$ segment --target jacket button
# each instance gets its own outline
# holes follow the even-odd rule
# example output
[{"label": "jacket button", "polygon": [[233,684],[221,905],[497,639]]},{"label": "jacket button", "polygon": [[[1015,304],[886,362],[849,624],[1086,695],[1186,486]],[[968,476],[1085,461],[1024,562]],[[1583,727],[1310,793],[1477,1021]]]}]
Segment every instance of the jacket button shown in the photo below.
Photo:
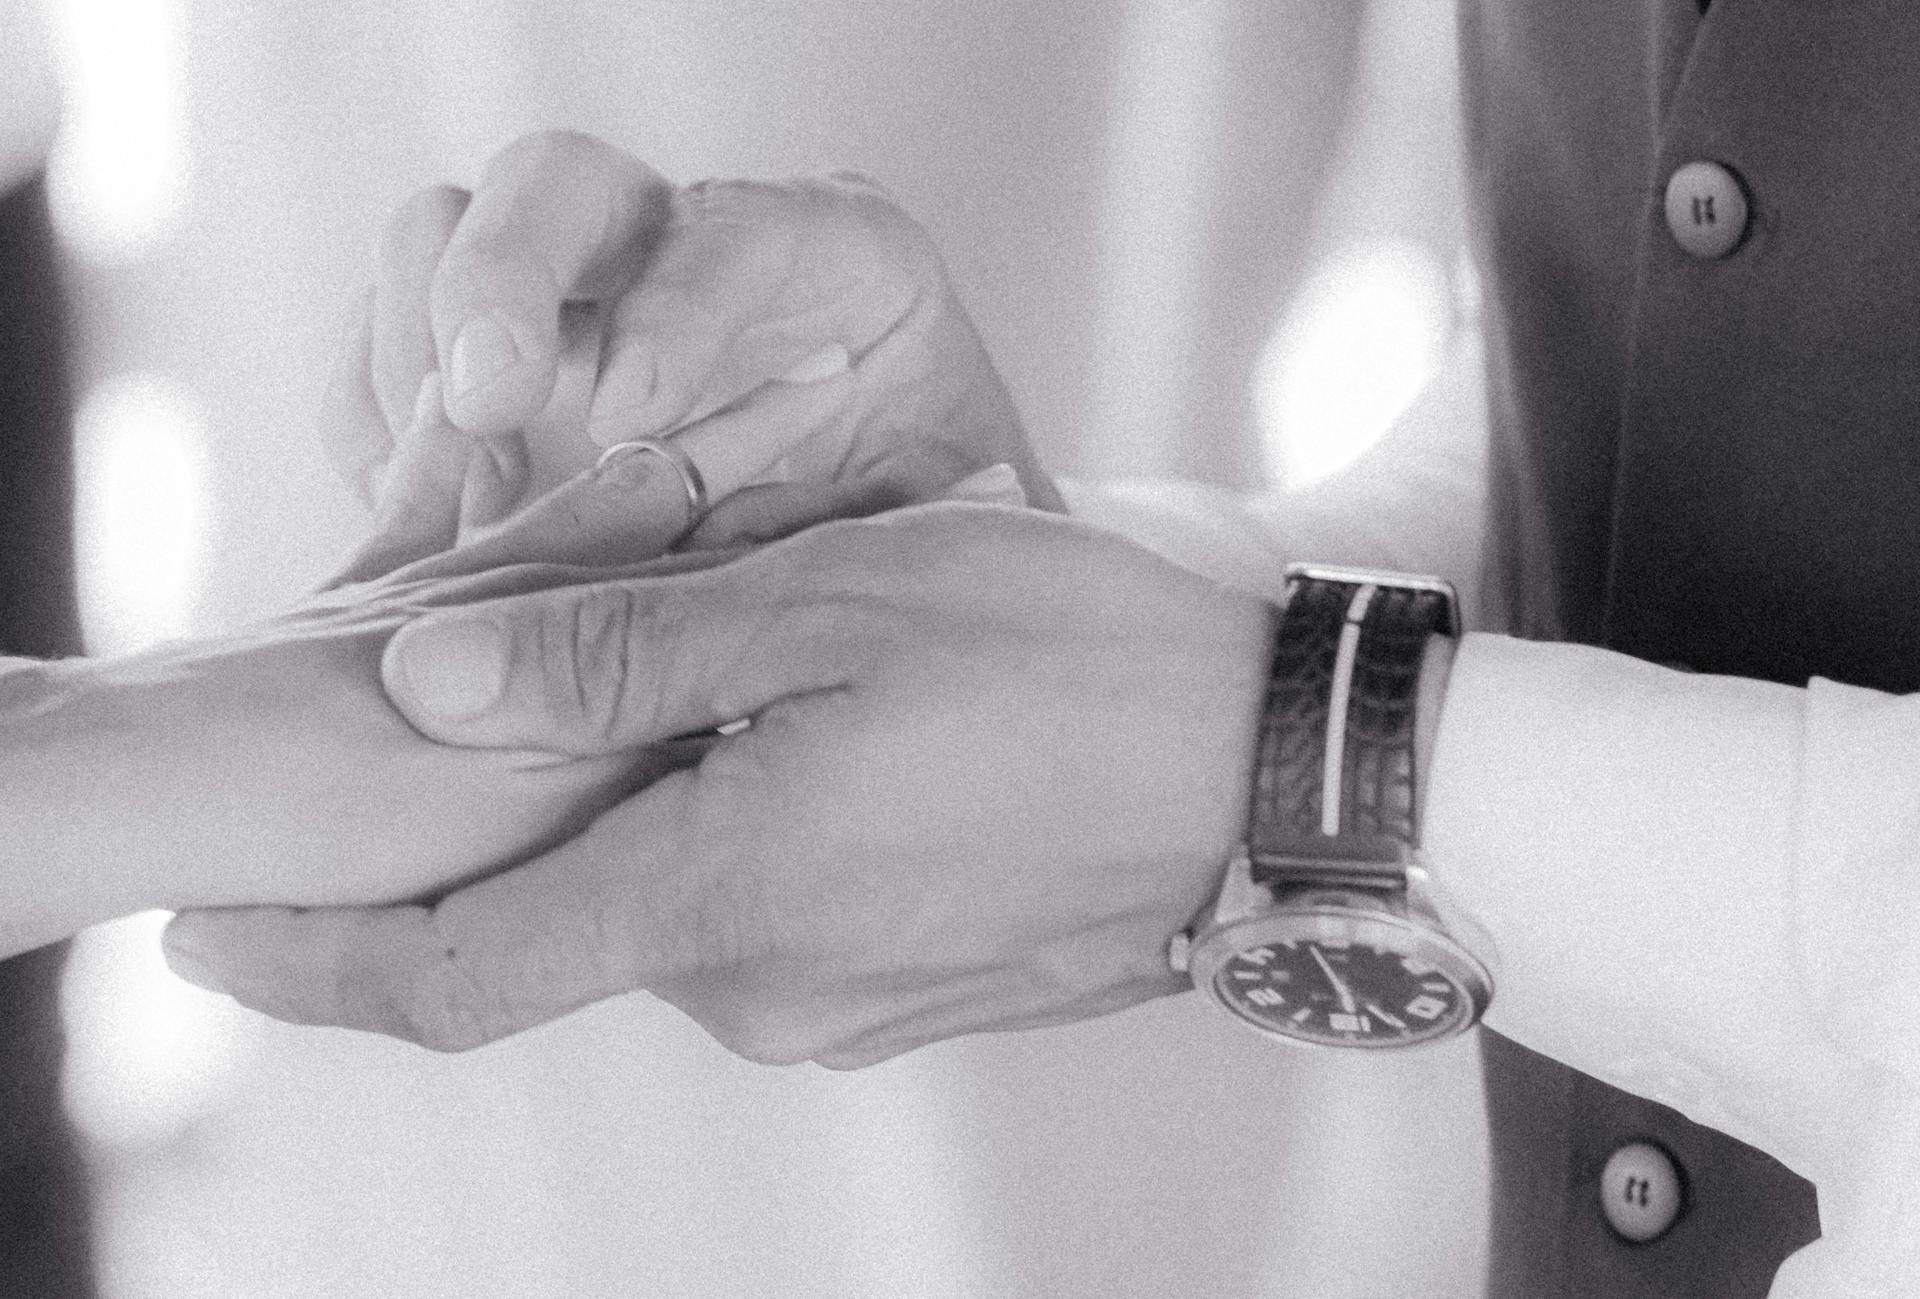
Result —
[{"label": "jacket button", "polygon": [[1683,1207],[1684,1190],[1680,1171],[1671,1156],[1656,1144],[1635,1141],[1617,1148],[1606,1162],[1600,1180],[1601,1209],[1608,1223],[1619,1236],[1633,1243],[1646,1243],[1661,1237],[1674,1223]]},{"label": "jacket button", "polygon": [[1749,208],[1743,184],[1729,168],[1715,162],[1693,161],[1678,168],[1669,179],[1665,194],[1665,215],[1670,232],[1684,251],[1697,258],[1714,259],[1726,256],[1740,244],[1748,226]]}]

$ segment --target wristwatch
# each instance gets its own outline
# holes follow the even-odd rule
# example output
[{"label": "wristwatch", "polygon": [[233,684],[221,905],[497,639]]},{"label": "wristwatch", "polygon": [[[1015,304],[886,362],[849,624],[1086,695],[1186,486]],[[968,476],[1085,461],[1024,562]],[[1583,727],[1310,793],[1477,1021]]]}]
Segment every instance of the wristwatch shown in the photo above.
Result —
[{"label": "wristwatch", "polygon": [[1254,1029],[1291,1043],[1379,1050],[1432,1043],[1456,1035],[1477,1022],[1492,997],[1488,967],[1440,921],[1420,859],[1415,757],[1416,711],[1423,655],[1429,636],[1460,634],[1454,591],[1438,578],[1297,564],[1288,569],[1259,738],[1247,835],[1230,860],[1218,898],[1201,923],[1170,942],[1170,963],[1212,999]]}]

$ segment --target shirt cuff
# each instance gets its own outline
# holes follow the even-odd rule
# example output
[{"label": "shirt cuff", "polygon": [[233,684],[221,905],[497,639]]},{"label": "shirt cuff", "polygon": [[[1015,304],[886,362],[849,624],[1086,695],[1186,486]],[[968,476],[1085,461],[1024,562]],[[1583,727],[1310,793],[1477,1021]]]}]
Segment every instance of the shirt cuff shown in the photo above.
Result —
[{"label": "shirt cuff", "polygon": [[1912,883],[1920,851],[1920,697],[1894,697],[1818,681],[1808,691],[1736,678],[1685,674],[1592,648],[1474,635],[1463,641],[1447,687],[1429,785],[1423,849],[1445,917],[1488,946],[1497,982],[1488,1024],[1524,1045],[1771,1153],[1819,1186],[1825,1241],[1784,1270],[1777,1295],[1906,1293],[1878,1287],[1873,1277],[1911,1277],[1920,1252],[1920,914]]}]

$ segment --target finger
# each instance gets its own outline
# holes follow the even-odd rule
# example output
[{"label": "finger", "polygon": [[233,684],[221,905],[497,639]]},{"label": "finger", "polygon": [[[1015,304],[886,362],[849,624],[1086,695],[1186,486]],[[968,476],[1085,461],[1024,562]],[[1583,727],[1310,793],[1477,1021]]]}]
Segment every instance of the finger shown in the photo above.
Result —
[{"label": "finger", "polygon": [[536,494],[549,490],[592,467],[602,450],[587,437],[586,427],[601,357],[606,325],[604,304],[568,303],[560,311],[559,353],[555,368],[555,380],[545,405],[519,430],[530,457],[527,490]]},{"label": "finger", "polygon": [[675,469],[657,455],[631,453],[612,457],[549,492],[497,524],[465,534],[456,548],[432,555],[391,573],[392,581],[438,579],[511,565],[544,564],[606,567],[647,561],[665,554],[687,530],[691,521],[687,494]]},{"label": "finger", "polygon": [[516,140],[489,163],[441,259],[431,290],[431,311],[439,365],[448,380],[449,413],[457,425],[477,435],[496,435],[518,429],[540,410],[552,388],[559,341],[558,314],[564,301],[609,297],[630,283],[649,241],[665,220],[670,194],[668,185],[643,163],[599,141],[571,132],[545,132]]},{"label": "finger", "polygon": [[350,310],[349,324],[322,403],[319,431],[322,449],[335,473],[370,507],[376,500],[376,477],[391,453],[393,436],[372,389],[370,363],[373,326],[371,316],[374,289],[369,288],[357,296]]},{"label": "finger", "polygon": [[776,483],[749,487],[720,502],[680,545],[685,551],[769,543],[830,520],[865,517],[912,503],[896,484],[883,479],[864,478],[831,483]]},{"label": "finger", "polygon": [[811,380],[836,372],[890,330],[937,280],[919,272],[931,263],[916,257],[918,234],[907,220],[871,193],[842,183],[813,181],[782,185],[753,182],[708,182],[687,188],[675,203],[675,216],[649,261],[645,277],[617,306],[588,431],[600,445],[667,432],[724,408],[771,380]]},{"label": "finger", "polygon": [[843,685],[860,669],[863,651],[883,639],[873,634],[874,621],[885,616],[881,602],[858,590],[865,578],[847,548],[784,543],[717,567],[663,578],[620,581],[543,592],[430,615],[404,626],[387,645],[382,670],[389,698],[420,732],[441,742],[583,755],[603,753],[733,723],[786,698]]},{"label": "finger", "polygon": [[380,271],[373,303],[372,382],[389,429],[401,429],[411,416],[413,401],[428,373],[438,368],[429,303],[431,286],[444,253],[471,198],[467,191],[448,185],[433,185],[414,194],[391,216],[381,241],[379,260]]},{"label": "finger", "polygon": [[472,530],[488,528],[507,518],[521,502],[531,476],[531,464],[526,441],[521,435],[509,434],[475,440],[462,487],[458,513],[458,535],[463,542]]},{"label": "finger", "polygon": [[827,466],[804,476],[821,482],[838,476],[846,458],[833,450],[851,445],[853,429],[866,405],[856,370],[832,378],[811,384],[774,383],[761,388],[734,407],[689,425],[674,434],[672,439],[700,468],[712,500],[721,501],[755,482],[764,481],[776,465],[806,450]]},{"label": "finger", "polygon": [[674,827],[689,825],[696,773],[676,772],[662,778],[568,843],[526,864],[458,890],[431,906],[327,909],[245,908],[181,913],[168,927],[163,941],[169,965],[189,982],[234,996],[242,1004],[289,1022],[331,1025],[387,1034],[438,1050],[468,1050],[675,972],[675,954],[687,951],[686,935],[699,932],[670,886],[685,873],[687,851]]},{"label": "finger", "polygon": [[437,375],[430,374],[421,386],[410,421],[393,454],[382,485],[374,534],[342,571],[321,588],[327,589],[380,576],[424,556],[449,548],[456,540],[462,494],[473,447],[470,439],[447,420],[442,405],[442,389]]},{"label": "finger", "polygon": [[939,488],[985,465],[973,463],[974,449],[922,439],[893,425],[900,419],[939,418],[926,392],[930,357],[924,341],[902,328],[877,341],[850,370],[811,382],[774,381],[761,386],[733,406],[678,430],[673,439],[700,467],[714,500],[723,500],[747,486],[774,475],[821,483],[871,471],[879,462],[862,462],[867,445],[886,449],[889,461],[910,455],[946,466],[946,476],[922,485]]},{"label": "finger", "polygon": [[962,477],[952,458],[940,449],[916,448],[891,459],[857,478],[827,482],[795,481],[750,486],[721,501],[677,547],[683,551],[770,543],[831,520],[860,518],[939,499],[1019,507],[1026,502],[1014,467],[1002,462]]}]

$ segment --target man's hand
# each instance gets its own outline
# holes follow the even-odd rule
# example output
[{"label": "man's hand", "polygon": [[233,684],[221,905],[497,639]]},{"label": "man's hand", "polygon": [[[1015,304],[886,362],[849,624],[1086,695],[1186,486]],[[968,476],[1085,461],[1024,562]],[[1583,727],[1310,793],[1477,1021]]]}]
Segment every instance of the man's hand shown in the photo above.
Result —
[{"label": "man's hand", "polygon": [[1231,595],[1106,534],[1036,513],[939,504],[866,521],[833,523],[709,570],[494,601],[426,617],[396,635],[384,661],[390,696],[423,733],[452,744],[597,755],[750,718],[751,725],[599,817],[578,839],[427,906],[305,912],[263,908],[182,915],[168,933],[175,969],[281,1018],[378,1030],[446,1049],[472,1047],[617,992],[646,987],[682,1007],[729,1047],[756,1060],[860,1065],[954,1034],[1080,1019],[1176,989],[1164,944],[1206,902],[1243,817],[1267,621],[1258,602]]},{"label": "man's hand", "polygon": [[[1058,509],[1058,495],[1033,458],[1014,409],[925,232],[870,182],[850,175],[788,183],[704,182],[676,191],[643,164],[603,143],[572,133],[540,133],[515,142],[488,163],[474,192],[434,185],[403,204],[388,223],[377,284],[361,302],[322,426],[334,465],[392,523],[437,529],[426,553],[451,545],[463,526],[487,525],[591,463],[602,447],[631,438],[673,435],[701,467],[717,504],[707,535],[781,531],[788,515],[865,513],[867,500],[922,501],[991,463],[1012,464],[1032,505]],[[422,382],[439,372],[448,416],[471,440],[423,462],[408,439]]]}]

